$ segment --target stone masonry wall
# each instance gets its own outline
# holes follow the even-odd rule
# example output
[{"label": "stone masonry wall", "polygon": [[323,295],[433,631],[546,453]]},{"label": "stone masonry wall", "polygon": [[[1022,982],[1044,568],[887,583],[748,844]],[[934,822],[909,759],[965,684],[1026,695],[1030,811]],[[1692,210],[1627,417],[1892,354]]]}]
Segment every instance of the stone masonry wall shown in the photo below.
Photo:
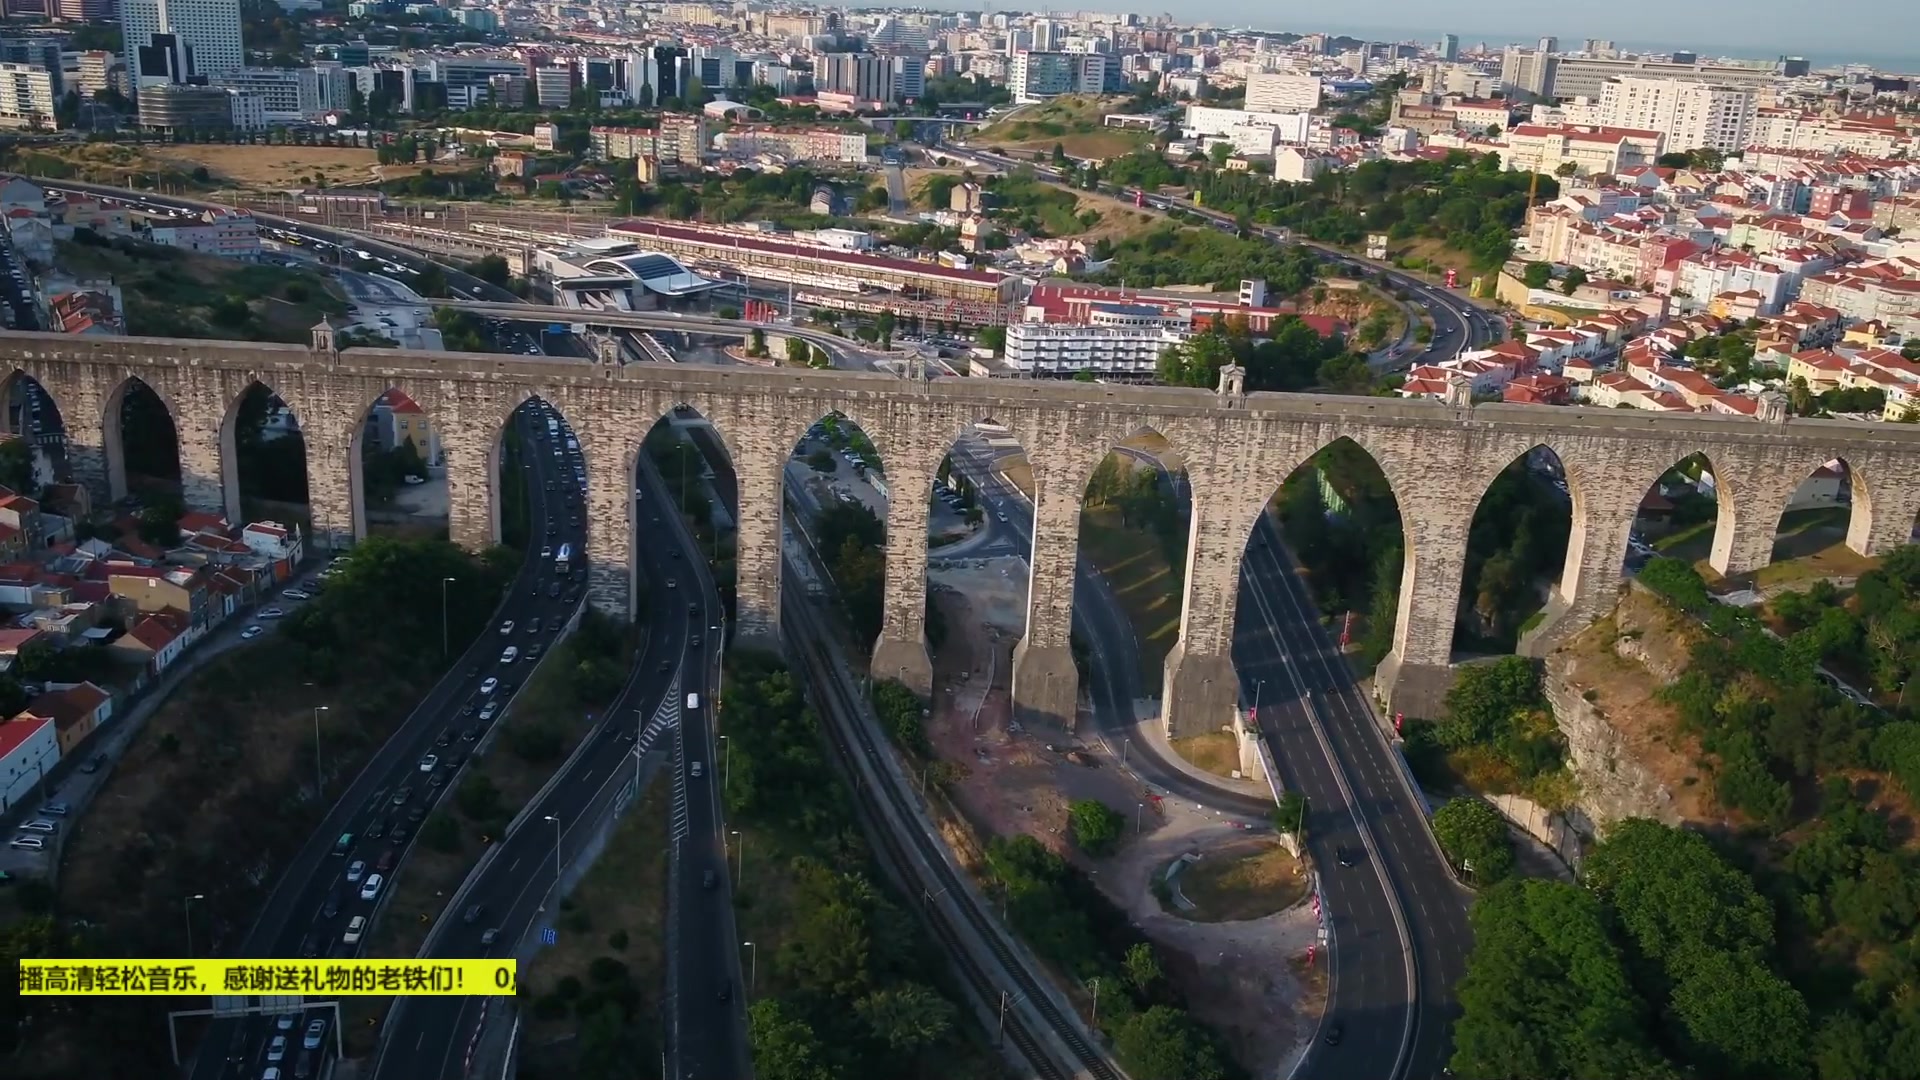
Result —
[{"label": "stone masonry wall", "polygon": [[[1031,589],[1030,633],[1016,659],[1014,697],[1021,709],[1069,708],[1077,688],[1066,647],[1078,502],[1093,468],[1110,447],[1146,429],[1163,436],[1187,465],[1194,505],[1180,640],[1168,656],[1162,700],[1173,733],[1217,730],[1239,699],[1230,650],[1240,562],[1252,525],[1283,478],[1323,445],[1349,437],[1378,460],[1402,509],[1407,552],[1393,652],[1381,669],[1380,687],[1391,707],[1401,686],[1443,692],[1468,527],[1481,495],[1502,467],[1538,445],[1553,449],[1566,467],[1575,520],[1566,564],[1545,622],[1528,637],[1527,650],[1541,655],[1612,603],[1638,498],[1671,463],[1705,451],[1721,484],[1724,543],[1713,554],[1720,570],[1738,573],[1762,559],[1780,508],[1800,480],[1828,459],[1845,457],[1856,480],[1853,547],[1869,555],[1905,541],[1920,507],[1920,430],[1914,426],[1526,407],[1078,384],[1045,380],[903,379],[881,373],[639,364],[624,366],[485,355],[334,349],[330,334],[317,329],[312,346],[0,333],[10,367],[41,382],[64,418],[75,475],[106,497],[125,480],[116,406],[132,378],[152,386],[175,416],[188,501],[231,510],[236,500],[231,423],[240,395],[257,382],[283,398],[307,432],[315,524],[333,532],[364,529],[356,463],[363,411],[385,388],[400,387],[422,406],[447,446],[452,535],[466,545],[495,540],[498,526],[492,461],[510,412],[533,394],[554,404],[580,435],[588,470],[588,547],[594,603],[625,614],[631,606],[633,453],[655,420],[683,402],[715,423],[740,478],[739,626],[743,639],[778,640],[780,470],[802,432],[819,417],[837,411],[861,425],[878,448],[897,493],[924,491],[943,454],[972,422],[1004,423],[1027,451],[1038,485],[1035,573],[1048,566],[1047,587]],[[925,499],[907,496],[889,502],[886,602],[874,673],[924,687],[930,678],[924,637]]]}]

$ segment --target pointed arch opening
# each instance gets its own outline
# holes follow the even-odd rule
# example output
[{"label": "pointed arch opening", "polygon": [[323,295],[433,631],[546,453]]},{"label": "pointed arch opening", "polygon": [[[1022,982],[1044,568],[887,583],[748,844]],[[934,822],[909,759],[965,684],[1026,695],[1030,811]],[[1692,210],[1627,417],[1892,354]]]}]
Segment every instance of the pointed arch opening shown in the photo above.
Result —
[{"label": "pointed arch opening", "polygon": [[436,424],[415,398],[399,386],[389,386],[371,401],[352,434],[351,471],[355,536],[362,537],[377,533],[401,536],[446,538],[449,534],[450,510],[446,456]]},{"label": "pointed arch opening", "polygon": [[1777,522],[1768,555],[1769,564],[1796,562],[1822,577],[1853,577],[1872,567],[1872,561],[1851,550],[1845,541],[1853,528],[1866,526],[1873,512],[1868,492],[1858,472],[1843,458],[1833,458],[1813,468],[1788,497]]},{"label": "pointed arch opening", "polygon": [[[738,568],[737,551],[739,484],[725,434],[694,406],[680,402],[657,420],[643,438],[632,476],[635,521],[640,536],[668,525],[667,514],[677,514],[706,558],[729,626],[736,621]],[[657,597],[670,580],[677,584],[681,578],[672,562],[649,568],[649,560],[636,543],[636,581],[646,579]]]},{"label": "pointed arch opening", "polygon": [[1009,474],[1032,471],[1025,450],[1006,425],[986,417],[963,428],[938,466],[928,495],[925,630],[933,674],[933,701],[927,731],[942,759],[957,761],[970,758],[975,739],[1003,744],[1014,716],[1011,694],[1014,650],[1028,630],[1034,522],[1032,505]]},{"label": "pointed arch opening", "polygon": [[[834,410],[813,423],[797,441],[784,466],[783,483],[788,525],[792,525],[804,558],[798,560],[810,580],[800,583],[811,591],[830,593],[838,598],[855,643],[868,650],[879,638],[885,611],[886,559],[888,500],[893,494],[887,483],[884,463],[867,434],[852,419]],[[920,498],[918,490],[902,497]]]},{"label": "pointed arch opening", "polygon": [[[1243,561],[1243,587],[1271,593],[1285,588],[1317,614],[1320,621],[1333,627],[1341,647],[1360,670],[1371,671],[1392,649],[1405,551],[1402,517],[1394,489],[1373,455],[1344,435],[1316,451],[1283,479],[1249,538]],[[1240,663],[1242,672],[1254,672],[1270,659],[1279,628],[1270,626],[1259,604],[1237,604],[1235,635],[1237,649],[1249,650]],[[1249,702],[1255,690],[1275,690],[1249,683]]]},{"label": "pointed arch opening", "polygon": [[1630,574],[1638,574],[1654,557],[1671,558],[1704,567],[1721,539],[1723,511],[1720,488],[1712,461],[1703,453],[1693,453],[1664,471],[1648,488],[1639,501],[1623,558],[1623,569]]},{"label": "pointed arch opening", "polygon": [[1451,649],[1457,654],[1480,655],[1515,652],[1520,636],[1539,620],[1564,572],[1573,523],[1572,496],[1567,471],[1557,453],[1547,446],[1535,446],[1509,463],[1497,474],[1479,500],[1470,526]]},{"label": "pointed arch opening", "polygon": [[0,486],[37,498],[45,486],[69,477],[64,423],[57,402],[37,379],[16,369],[6,377],[4,391],[0,393],[0,403],[5,409],[5,433],[14,437],[0,444]]},{"label": "pointed arch opening", "polygon": [[[493,466],[489,524],[492,541],[524,554],[544,548],[551,549],[562,529],[577,529],[581,517],[585,470],[578,438],[559,409],[538,395],[530,395],[509,413],[492,448]],[[584,560],[584,553],[570,556],[576,565]]]},{"label": "pointed arch opening", "polygon": [[[1084,486],[1079,528],[1075,600],[1076,625],[1075,656],[1085,671],[1096,654],[1110,667],[1114,696],[1128,701],[1154,696],[1161,685],[1167,655],[1179,641],[1187,583],[1187,558],[1191,518],[1191,492],[1183,457],[1160,432],[1145,428],[1122,439],[1095,465]],[[1099,629],[1102,641],[1088,640]]]},{"label": "pointed arch opening", "polygon": [[294,524],[305,534],[310,526],[309,478],[306,440],[297,415],[276,392],[256,380],[233,401],[223,422],[221,433],[222,482],[229,520],[270,520]]},{"label": "pointed arch opening", "polygon": [[127,377],[108,398],[103,429],[106,441],[109,494],[115,502],[157,508],[164,505],[179,506],[184,493],[177,428],[167,403],[152,387],[135,375]]}]

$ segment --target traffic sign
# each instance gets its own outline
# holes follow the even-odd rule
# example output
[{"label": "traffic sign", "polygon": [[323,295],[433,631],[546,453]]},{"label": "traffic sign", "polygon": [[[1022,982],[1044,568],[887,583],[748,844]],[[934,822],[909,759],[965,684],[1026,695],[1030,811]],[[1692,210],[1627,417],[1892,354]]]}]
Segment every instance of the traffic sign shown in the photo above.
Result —
[{"label": "traffic sign", "polygon": [[557,944],[557,931],[551,927],[543,927],[541,931],[541,940],[543,945],[550,946]]}]

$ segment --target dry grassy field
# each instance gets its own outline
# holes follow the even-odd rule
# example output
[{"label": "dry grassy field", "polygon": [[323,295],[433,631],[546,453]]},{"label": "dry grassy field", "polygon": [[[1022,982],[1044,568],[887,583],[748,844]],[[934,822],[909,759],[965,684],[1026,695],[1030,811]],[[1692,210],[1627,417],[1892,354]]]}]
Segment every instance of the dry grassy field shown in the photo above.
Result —
[{"label": "dry grassy field", "polygon": [[379,179],[392,179],[416,173],[420,165],[378,166],[375,150],[337,147],[178,144],[148,147],[146,153],[176,170],[190,172],[195,166],[205,166],[213,178],[239,187],[282,188],[309,186],[310,180],[317,172],[331,185],[357,184]]}]

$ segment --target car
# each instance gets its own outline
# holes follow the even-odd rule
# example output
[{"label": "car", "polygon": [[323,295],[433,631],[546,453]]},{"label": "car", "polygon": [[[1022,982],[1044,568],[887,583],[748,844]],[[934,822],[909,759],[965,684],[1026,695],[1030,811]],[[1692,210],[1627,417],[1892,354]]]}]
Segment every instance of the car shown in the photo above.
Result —
[{"label": "car", "polygon": [[700,648],[703,640],[701,635],[696,634],[691,637],[690,643],[693,648]]},{"label": "car", "polygon": [[[544,560],[552,558],[552,548],[549,546],[543,546],[540,552],[540,558]],[[552,485],[550,481],[547,485],[547,490],[552,490]]]},{"label": "car", "polygon": [[366,864],[364,860],[356,860],[348,866],[346,873],[346,880],[350,883],[358,883],[365,876]]},{"label": "car", "polygon": [[391,800],[391,804],[396,807],[405,805],[411,799],[414,789],[410,786],[403,786],[394,793]]},{"label": "car", "polygon": [[385,835],[387,828],[386,820],[382,818],[374,821],[369,825],[364,835],[367,840],[378,840]]},{"label": "car", "polygon": [[298,1021],[298,1013],[285,1013],[276,1018],[275,1026],[277,1031],[286,1032],[292,1031]]},{"label": "car", "polygon": [[35,851],[44,849],[45,843],[41,838],[34,836],[19,836],[12,839],[9,844],[12,849]]},{"label": "car", "polygon": [[503,650],[500,659],[500,663],[504,665],[515,663],[519,655],[519,648],[510,646]]},{"label": "car", "polygon": [[693,761],[690,765],[690,775],[694,778],[699,778],[703,776],[703,763],[699,761]]},{"label": "car", "polygon": [[492,694],[498,685],[498,679],[494,677],[489,677],[480,684],[479,693],[484,696]]},{"label": "car", "polygon": [[307,1050],[315,1050],[319,1048],[327,1028],[327,1021],[323,1018],[316,1018],[308,1023],[303,1039],[303,1048]]},{"label": "car", "polygon": [[427,812],[427,807],[417,805],[409,809],[407,817],[410,823],[417,824],[423,819]]},{"label": "car", "polygon": [[468,754],[464,752],[459,752],[451,756],[448,760],[448,765],[450,769],[457,771],[465,764],[468,759]]},{"label": "car", "polygon": [[689,603],[688,608],[689,615],[698,615],[700,612],[700,605],[695,601],[694,603]]},{"label": "car", "polygon": [[672,662],[670,660],[664,659],[659,662],[658,669],[661,672],[667,672],[671,670],[672,666]]},{"label": "car", "polygon": [[430,773],[438,766],[438,760],[436,755],[428,754],[421,759],[418,766],[419,771]]},{"label": "car", "polygon": [[549,598],[558,598],[561,594],[561,585],[556,582],[551,584],[548,589],[548,594]]},{"label": "car", "polygon": [[270,1062],[278,1062],[284,1059],[288,1048],[288,1041],[286,1035],[275,1035],[269,1045],[266,1060]]},{"label": "car", "polygon": [[70,812],[70,806],[63,802],[56,802],[42,805],[37,812],[42,815],[61,817],[67,816]]},{"label": "car", "polygon": [[468,907],[463,916],[463,922],[470,925],[478,921],[485,913],[485,906],[481,904],[475,904]]},{"label": "car", "polygon": [[271,620],[280,618],[285,615],[285,611],[278,607],[268,607],[258,612],[258,618]]},{"label": "car", "polygon": [[382,873],[391,871],[397,860],[397,851],[390,849],[382,853],[374,868]]},{"label": "car", "polygon": [[717,999],[722,1002],[730,1002],[732,990],[730,979],[721,983],[717,992]]},{"label": "car", "polygon": [[527,631],[530,633],[539,633],[543,625],[543,621],[541,617],[537,615],[528,620]]},{"label": "car", "polygon": [[294,589],[290,589],[283,592],[283,598],[298,601],[303,601],[311,598],[311,594],[303,590]]},{"label": "car", "polygon": [[499,632],[501,636],[509,636],[513,631],[516,624],[514,620],[505,620],[501,625]]},{"label": "car", "polygon": [[1354,852],[1349,849],[1344,847],[1336,848],[1336,858],[1340,865],[1344,867],[1352,867],[1356,865],[1358,860]]},{"label": "car", "polygon": [[264,628],[256,623],[245,628],[240,635],[241,639],[246,640],[251,640],[258,637],[264,632]]},{"label": "car", "polygon": [[717,874],[711,869],[703,870],[702,883],[702,888],[706,890],[714,890],[717,886]]},{"label": "car", "polygon": [[362,885],[360,892],[360,899],[370,901],[376,899],[384,882],[384,877],[377,873],[368,877]]},{"label": "car", "polygon": [[[467,674],[468,679],[480,677],[482,670],[481,666],[474,665],[469,667]],[[484,684],[482,693],[486,692]]]},{"label": "car", "polygon": [[498,703],[490,701],[481,709],[477,719],[483,722],[489,722],[494,718],[498,711],[499,707]]},{"label": "car", "polygon": [[476,704],[472,699],[463,704],[461,711],[461,716],[468,716],[473,714],[476,710]]},{"label": "car", "polygon": [[444,747],[450,745],[453,740],[453,733],[451,728],[444,729],[436,738],[435,746]]},{"label": "car", "polygon": [[488,928],[481,936],[480,941],[482,945],[491,945],[498,939],[500,932],[500,928]]},{"label": "car", "polygon": [[1008,514],[1001,512],[996,514],[997,520],[1002,523],[1006,523],[1008,520]]},{"label": "car", "polygon": [[303,958],[313,958],[317,957],[319,946],[317,934],[311,932],[303,937],[299,947],[299,955]]},{"label": "car", "polygon": [[478,728],[467,728],[462,731],[459,737],[462,742],[473,742],[477,740],[479,733]]},{"label": "car", "polygon": [[667,581],[667,587],[670,589],[677,589],[677,579],[673,578],[669,578]]},{"label": "car", "polygon": [[50,834],[56,831],[57,827],[54,822],[44,819],[35,819],[19,824],[18,829],[24,832]]},{"label": "car", "polygon": [[1337,1020],[1328,1025],[1323,1034],[1323,1041],[1329,1046],[1339,1046],[1344,1034],[1343,1024]]},{"label": "car", "polygon": [[445,773],[441,772],[437,772],[430,777],[428,782],[430,788],[438,788],[444,786],[447,781],[447,777]]},{"label": "car", "polygon": [[108,764],[109,760],[107,754],[103,752],[96,755],[82,765],[80,771],[89,774],[95,773]]},{"label": "car", "polygon": [[544,647],[542,643],[536,642],[528,646],[525,656],[530,660],[536,659],[544,652]]}]

